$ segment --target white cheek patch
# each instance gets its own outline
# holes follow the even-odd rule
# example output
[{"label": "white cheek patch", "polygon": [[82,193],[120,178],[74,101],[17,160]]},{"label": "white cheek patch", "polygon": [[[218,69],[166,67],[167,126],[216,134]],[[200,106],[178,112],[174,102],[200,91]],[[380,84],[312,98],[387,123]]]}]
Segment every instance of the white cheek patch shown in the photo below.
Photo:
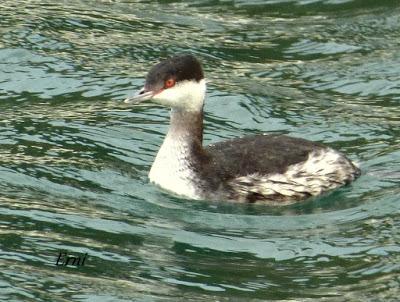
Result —
[{"label": "white cheek patch", "polygon": [[152,98],[153,102],[163,105],[175,108],[179,108],[184,109],[190,111],[198,111],[202,109],[204,102],[206,87],[205,79],[198,82],[194,81],[185,81],[178,83],[174,86],[170,88],[166,89],[161,92],[157,94]]}]

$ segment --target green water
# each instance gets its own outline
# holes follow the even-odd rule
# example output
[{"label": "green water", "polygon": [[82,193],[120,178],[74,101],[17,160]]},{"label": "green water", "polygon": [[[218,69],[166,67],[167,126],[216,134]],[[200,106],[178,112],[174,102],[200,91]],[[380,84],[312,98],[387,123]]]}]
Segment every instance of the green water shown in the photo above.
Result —
[{"label": "green water", "polygon": [[[0,301],[380,301],[398,301],[400,293],[400,8],[398,1],[338,0],[200,1],[24,1],[0,2]],[[178,199],[148,184],[147,173],[168,126],[168,112],[165,108],[125,106],[120,102],[142,86],[146,70],[161,58],[180,52],[192,52],[203,62],[208,84],[205,143],[261,132],[280,132],[321,142],[343,151],[360,164],[364,174],[352,185],[306,203],[281,208]],[[87,254],[84,266],[55,266],[60,250],[76,256]]]}]

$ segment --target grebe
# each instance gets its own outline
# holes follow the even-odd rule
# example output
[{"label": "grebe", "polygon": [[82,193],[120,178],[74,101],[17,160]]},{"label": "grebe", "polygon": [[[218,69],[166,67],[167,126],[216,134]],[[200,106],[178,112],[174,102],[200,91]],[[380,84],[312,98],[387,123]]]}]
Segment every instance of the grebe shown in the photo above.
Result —
[{"label": "grebe", "polygon": [[150,181],[169,191],[190,199],[227,200],[245,202],[263,201],[272,204],[288,204],[320,194],[349,183],[359,176],[360,170],[347,158],[341,153],[323,145],[303,139],[280,135],[255,135],[221,142],[203,147],[203,110],[206,88],[202,67],[198,60],[193,55],[183,55],[170,58],[153,66],[148,73],[144,87],[136,96],[126,99],[125,102],[139,103],[148,100],[171,108],[170,128],[150,170],[149,177]]}]

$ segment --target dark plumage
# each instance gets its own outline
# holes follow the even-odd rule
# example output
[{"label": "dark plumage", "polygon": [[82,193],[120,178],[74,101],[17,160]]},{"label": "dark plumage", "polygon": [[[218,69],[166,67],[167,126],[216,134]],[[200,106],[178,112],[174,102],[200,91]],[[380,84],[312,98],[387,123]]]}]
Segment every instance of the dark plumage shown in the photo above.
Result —
[{"label": "dark plumage", "polygon": [[149,100],[172,108],[170,128],[153,164],[149,176],[150,180],[166,189],[189,198],[244,201],[251,202],[260,200],[275,204],[284,204],[314,196],[348,183],[353,180],[360,174],[360,170],[341,153],[318,143],[282,135],[255,135],[226,141],[203,147],[203,107],[206,88],[202,68],[197,59],[189,54],[170,58],[157,64],[151,68],[146,78],[146,83],[140,95],[126,100],[137,102]]},{"label": "dark plumage", "polygon": [[[359,176],[360,171],[344,155],[321,144],[303,139],[274,134],[270,135],[254,135],[228,140],[204,147],[202,145],[203,123],[203,114],[185,112],[174,110],[171,116],[171,130],[178,129],[184,129],[180,134],[176,133],[188,144],[190,156],[186,158],[189,167],[193,173],[193,181],[197,182],[198,194],[208,199],[227,199],[253,202],[257,200],[265,200],[281,202],[286,202],[292,196],[285,196],[277,192],[270,194],[264,194],[262,186],[262,181],[257,184],[257,178],[250,177],[252,183],[236,181],[238,177],[254,175],[259,175],[259,178],[274,175],[283,175],[292,167],[297,164],[306,163],[309,158],[310,154],[322,154],[326,152],[334,152],[339,156],[335,163],[340,167],[348,167],[348,172],[344,176],[334,173],[328,175],[330,184],[320,184],[325,187],[321,191],[328,191],[334,182],[337,186],[347,184]],[[313,192],[304,191],[300,192],[292,192],[296,199],[302,199],[312,196]],[[237,189],[238,185],[245,185],[247,192],[238,194]],[[293,186],[297,180],[293,178]],[[302,172],[297,177],[303,177]]]},{"label": "dark plumage", "polygon": [[187,80],[194,80],[198,82],[204,78],[203,70],[198,60],[194,57],[190,55],[183,55],[185,56],[174,57],[170,58],[159,63],[152,67],[148,73],[146,78],[145,89],[147,91],[157,91],[161,89],[167,79],[172,78],[177,82],[181,82]]},{"label": "dark plumage", "polygon": [[[206,147],[205,150],[213,155],[214,160],[224,167],[228,167],[228,174],[233,175],[259,173],[265,174],[278,173],[284,173],[289,166],[307,160],[310,152],[325,148],[323,145],[303,139],[280,135],[253,135],[221,142]],[[234,166],[226,161],[235,162]]]}]

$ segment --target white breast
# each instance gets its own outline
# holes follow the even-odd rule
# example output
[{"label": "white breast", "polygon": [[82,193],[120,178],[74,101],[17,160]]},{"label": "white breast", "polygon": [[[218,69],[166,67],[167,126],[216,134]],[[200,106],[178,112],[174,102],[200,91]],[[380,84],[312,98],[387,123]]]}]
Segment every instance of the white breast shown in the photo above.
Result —
[{"label": "white breast", "polygon": [[150,181],[165,189],[188,198],[195,199],[201,199],[196,192],[194,184],[195,182],[195,174],[190,170],[188,158],[189,154],[188,146],[183,142],[177,142],[175,137],[173,141],[170,136],[167,136],[158,153],[149,173],[149,177]]}]

